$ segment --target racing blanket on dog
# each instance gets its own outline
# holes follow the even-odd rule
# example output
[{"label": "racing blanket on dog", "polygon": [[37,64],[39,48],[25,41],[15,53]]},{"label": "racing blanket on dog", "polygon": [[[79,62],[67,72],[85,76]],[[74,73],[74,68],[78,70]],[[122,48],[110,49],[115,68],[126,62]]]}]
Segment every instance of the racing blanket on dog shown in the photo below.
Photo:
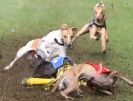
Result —
[{"label": "racing blanket on dog", "polygon": [[98,76],[98,74],[107,74],[112,73],[110,72],[112,71],[107,68],[102,66],[102,67],[98,64],[91,63],[87,61],[86,63],[85,61],[85,63],[93,66],[96,70],[97,71],[99,72],[95,74],[94,77]]},{"label": "racing blanket on dog", "polygon": [[[60,56],[53,58],[50,62],[46,61],[44,61],[40,64],[39,64],[38,68],[37,66],[36,69],[34,69],[33,77],[38,78],[49,78],[54,77],[55,79],[58,74],[58,70],[61,71],[59,70],[64,70],[68,68],[69,67],[71,67],[68,65],[74,65],[73,61],[68,57],[61,57]],[[64,69],[62,68],[65,67]]]},{"label": "racing blanket on dog", "polygon": [[65,59],[69,61],[71,63],[73,63],[72,59],[66,56],[67,57],[63,57],[59,56],[55,58],[54,58],[50,61],[54,68],[57,69],[63,66],[64,65],[64,61]]}]

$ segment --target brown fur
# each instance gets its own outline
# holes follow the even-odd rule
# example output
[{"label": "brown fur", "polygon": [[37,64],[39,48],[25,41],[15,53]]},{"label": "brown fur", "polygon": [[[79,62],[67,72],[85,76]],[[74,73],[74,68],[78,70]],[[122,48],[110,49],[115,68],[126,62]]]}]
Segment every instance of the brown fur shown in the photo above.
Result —
[{"label": "brown fur", "polygon": [[[99,76],[95,78],[94,77],[94,76],[97,72],[92,65],[86,64],[82,63],[84,64],[78,64],[74,66],[70,69],[64,72],[64,73],[58,80],[55,85],[54,90],[53,88],[52,92],[55,92],[56,89],[59,88],[61,95],[65,97],[66,99],[68,98],[73,99],[73,98],[68,96],[69,93],[75,91],[75,90],[79,92],[77,93],[80,94],[79,91],[82,91],[79,88],[79,82],[77,81],[81,80],[81,79],[86,81],[87,83],[92,85],[94,90],[101,92],[108,95],[112,95],[114,91],[113,90],[114,85],[117,79],[118,78],[122,80],[131,86],[133,86],[133,82],[124,77],[118,73],[119,72],[114,71],[109,74],[99,74]],[[99,65],[102,66],[102,64]],[[67,86],[64,86],[65,85]]]},{"label": "brown fur", "polygon": [[78,94],[80,90],[79,87],[78,79],[74,71],[74,68],[72,68],[70,69],[65,72],[64,73],[58,80],[55,85],[54,90],[53,88],[52,92],[56,92],[55,91],[57,88],[57,86],[60,91],[61,95],[65,97],[67,99],[71,99],[71,100],[75,99],[67,95],[70,93],[74,91],[77,91]]},{"label": "brown fur", "polygon": [[[73,100],[75,98],[73,98],[67,95],[70,93],[74,91],[76,91],[79,96],[82,96],[81,93],[82,92],[79,87],[79,84],[78,79],[80,79],[79,76],[80,75],[83,73],[85,73],[89,75],[87,72],[92,71],[93,71],[92,74],[96,72],[95,71],[92,66],[89,67],[93,69],[84,69],[87,68],[88,65],[86,64],[80,64],[75,66],[74,66],[70,69],[64,72],[62,76],[58,79],[55,85],[53,90],[52,91],[52,92],[56,92],[54,91],[58,88],[60,91],[61,95],[65,97],[67,99],[69,98]],[[66,85],[66,87],[63,86]]]}]

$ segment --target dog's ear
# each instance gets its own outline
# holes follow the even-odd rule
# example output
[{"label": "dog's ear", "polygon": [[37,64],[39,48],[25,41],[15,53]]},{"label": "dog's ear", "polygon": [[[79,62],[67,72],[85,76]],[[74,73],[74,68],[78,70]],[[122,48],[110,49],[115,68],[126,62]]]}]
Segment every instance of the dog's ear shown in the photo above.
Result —
[{"label": "dog's ear", "polygon": [[93,9],[94,11],[97,7],[102,6],[104,10],[105,8],[105,7],[102,1],[101,1],[95,5]]},{"label": "dog's ear", "polygon": [[61,30],[65,30],[68,29],[68,25],[66,24],[62,24],[60,28]]},{"label": "dog's ear", "polygon": [[94,12],[96,8],[96,4],[93,8]]},{"label": "dog's ear", "polygon": [[105,8],[104,3],[101,1],[100,4],[103,8],[104,10]]},{"label": "dog's ear", "polygon": [[79,30],[75,27],[71,27],[71,31],[72,29],[74,36],[77,32]]},{"label": "dog's ear", "polygon": [[104,3],[102,6],[104,10],[106,9],[104,5]]}]

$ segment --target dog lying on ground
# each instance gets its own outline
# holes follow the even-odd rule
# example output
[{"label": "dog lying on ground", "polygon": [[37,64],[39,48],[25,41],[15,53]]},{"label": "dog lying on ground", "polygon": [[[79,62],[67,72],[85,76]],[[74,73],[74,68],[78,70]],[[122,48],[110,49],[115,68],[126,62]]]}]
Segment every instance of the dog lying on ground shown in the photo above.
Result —
[{"label": "dog lying on ground", "polygon": [[66,49],[70,47],[71,47],[72,43],[72,39],[74,36],[77,30],[75,27],[68,27],[68,25],[64,24],[62,24],[60,28],[60,30],[53,31],[48,34],[49,35],[42,37],[44,38],[38,39],[37,39],[30,41],[24,46],[18,50],[15,58],[9,65],[4,68],[4,70],[8,70],[13,66],[16,61],[22,57],[26,56],[27,58],[31,60],[36,59],[38,59],[40,57],[42,60],[49,61],[54,57],[58,55],[59,56],[66,56]]},{"label": "dog lying on ground", "polygon": [[112,95],[114,92],[115,82],[116,84],[117,79],[119,79],[127,83],[128,85],[133,86],[133,82],[129,80],[116,71],[112,71],[107,68],[102,66],[102,64],[95,64],[88,62],[84,63],[90,66],[87,67],[91,68],[89,67],[92,66],[94,70],[95,67],[95,73],[93,72],[95,74],[91,75],[91,76],[94,78],[90,80],[89,78],[88,80],[87,80],[88,76],[90,78],[90,75],[89,75],[85,73],[81,74],[85,76],[82,77],[87,81],[89,87],[91,87],[93,90],[101,92],[108,95]]},{"label": "dog lying on ground", "polygon": [[95,40],[99,40],[100,36],[101,37],[102,51],[102,53],[106,53],[106,45],[108,41],[108,34],[106,26],[105,12],[105,8],[103,3],[101,2],[97,4],[96,4],[94,8],[94,18],[88,23],[83,26],[78,32],[73,39],[73,41],[78,37],[83,34],[91,32],[90,33],[90,38]]},{"label": "dog lying on ground", "polygon": [[81,90],[79,88],[79,83],[78,81],[82,80],[86,81],[88,86],[92,88],[93,90],[101,92],[108,95],[112,95],[114,91],[114,86],[118,78],[122,80],[131,86],[133,86],[133,82],[124,77],[117,72],[115,71],[111,71],[105,67],[102,66],[102,64],[93,64],[89,62],[85,62],[87,63],[79,64],[78,64],[74,66],[70,69],[65,72],[64,73],[58,80],[55,85],[54,90],[53,88],[52,93],[53,91],[54,93],[57,88],[60,90],[61,95],[65,97],[66,99],[69,98],[73,100],[73,98],[68,96],[69,93],[76,90],[80,96]]},{"label": "dog lying on ground", "polygon": [[58,75],[60,74],[58,73],[60,70],[60,69],[64,68],[68,69],[66,67],[67,64],[68,66],[71,65],[71,66],[75,64],[72,60],[72,59],[66,56],[67,57],[61,57],[59,56],[54,58],[49,62],[45,61],[39,65],[39,66],[34,68],[33,77],[36,78],[57,78],[57,74]]},{"label": "dog lying on ground", "polygon": [[74,68],[71,68],[69,69],[62,74],[64,75],[61,75],[61,76],[57,81],[52,91],[52,93],[55,92],[56,89],[58,88],[62,96],[66,98],[64,99],[69,99],[74,100],[74,98],[67,95],[70,93],[74,91],[76,91],[76,94],[80,96],[82,96],[81,92],[82,94],[82,92],[79,87],[79,84],[77,74],[76,76]]}]

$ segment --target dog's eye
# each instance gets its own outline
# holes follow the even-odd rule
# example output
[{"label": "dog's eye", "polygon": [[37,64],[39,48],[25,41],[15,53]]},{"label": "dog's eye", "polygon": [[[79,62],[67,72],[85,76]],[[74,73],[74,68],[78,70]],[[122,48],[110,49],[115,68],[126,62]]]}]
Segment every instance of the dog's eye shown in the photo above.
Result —
[{"label": "dog's eye", "polygon": [[96,10],[94,13],[97,14]]},{"label": "dog's eye", "polygon": [[71,40],[73,37],[75,36],[71,36]]},{"label": "dog's eye", "polygon": [[67,38],[66,34],[65,36],[64,34],[64,38]]},{"label": "dog's eye", "polygon": [[100,13],[103,14],[103,12]]}]

